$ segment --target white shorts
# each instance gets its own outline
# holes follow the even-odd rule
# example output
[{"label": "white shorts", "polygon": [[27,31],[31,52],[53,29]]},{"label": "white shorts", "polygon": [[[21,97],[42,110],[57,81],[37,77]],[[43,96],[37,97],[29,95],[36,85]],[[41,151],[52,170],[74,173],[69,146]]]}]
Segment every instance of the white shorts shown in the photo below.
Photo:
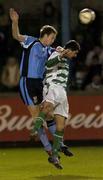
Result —
[{"label": "white shorts", "polygon": [[66,118],[68,118],[69,108],[69,106],[67,96],[65,91],[63,87],[57,84],[51,84],[48,89],[48,92],[45,86],[44,87],[44,91],[43,89],[44,93],[43,92],[44,96],[44,99],[43,97],[44,101],[45,101],[49,102],[53,104],[55,109],[54,110],[54,114],[57,114],[62,116]]}]

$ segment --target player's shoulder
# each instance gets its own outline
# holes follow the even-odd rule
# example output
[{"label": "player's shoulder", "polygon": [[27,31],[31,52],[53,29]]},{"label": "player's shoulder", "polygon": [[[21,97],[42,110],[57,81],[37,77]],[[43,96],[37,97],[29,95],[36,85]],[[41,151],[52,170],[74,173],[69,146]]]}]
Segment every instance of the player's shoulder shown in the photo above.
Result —
[{"label": "player's shoulder", "polygon": [[38,40],[38,38],[31,36],[25,35],[24,38],[25,36],[24,41],[25,42],[21,42],[21,44],[24,48],[28,48],[32,43]]},{"label": "player's shoulder", "polygon": [[59,56],[59,54],[55,49],[54,53],[53,51],[48,60],[51,59],[55,58]]}]

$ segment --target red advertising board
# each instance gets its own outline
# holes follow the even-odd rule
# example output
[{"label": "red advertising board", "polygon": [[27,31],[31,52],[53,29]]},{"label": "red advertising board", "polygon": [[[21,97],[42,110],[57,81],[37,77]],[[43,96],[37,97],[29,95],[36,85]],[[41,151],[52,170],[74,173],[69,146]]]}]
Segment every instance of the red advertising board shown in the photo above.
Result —
[{"label": "red advertising board", "polygon": [[70,114],[71,112],[70,118],[68,124],[68,125],[65,130],[65,139],[78,140],[96,140],[98,139],[103,140],[103,96],[72,96],[69,98],[70,108]]},{"label": "red advertising board", "polygon": [[[95,140],[100,139],[98,140],[103,140],[103,96],[78,96],[74,95],[76,96],[71,96],[67,99],[69,99],[70,109],[70,117],[68,121],[68,124],[65,129],[65,137],[64,135],[65,140]],[[27,109],[26,108],[20,99],[18,95],[16,96],[8,97],[1,97],[0,100],[0,142],[13,141],[29,141],[30,139],[30,131],[32,128],[32,124],[33,120],[30,116]]]}]

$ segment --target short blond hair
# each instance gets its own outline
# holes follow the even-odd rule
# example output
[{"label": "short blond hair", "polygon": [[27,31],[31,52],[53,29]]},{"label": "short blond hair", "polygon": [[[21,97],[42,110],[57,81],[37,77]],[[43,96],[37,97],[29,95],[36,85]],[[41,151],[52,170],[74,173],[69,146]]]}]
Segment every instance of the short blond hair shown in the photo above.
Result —
[{"label": "short blond hair", "polygon": [[45,34],[49,35],[53,33],[57,35],[58,32],[57,31],[53,26],[48,25],[44,25],[40,30],[40,38],[42,38]]}]

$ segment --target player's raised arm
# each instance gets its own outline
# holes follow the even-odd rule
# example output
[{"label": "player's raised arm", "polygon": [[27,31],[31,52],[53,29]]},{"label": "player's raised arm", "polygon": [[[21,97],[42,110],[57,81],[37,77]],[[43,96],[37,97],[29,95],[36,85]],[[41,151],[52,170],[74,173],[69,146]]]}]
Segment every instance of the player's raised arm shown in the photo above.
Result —
[{"label": "player's raised arm", "polygon": [[12,34],[13,38],[19,41],[19,42],[23,42],[25,40],[25,36],[21,34],[20,34],[18,22],[19,20],[19,16],[17,12],[12,8],[10,8],[9,12],[10,18],[12,22]]},{"label": "player's raised arm", "polygon": [[62,47],[60,46],[59,45],[56,49],[51,55],[46,63],[46,67],[49,68],[50,68],[58,64],[62,59],[61,57],[64,55],[66,50]]}]

